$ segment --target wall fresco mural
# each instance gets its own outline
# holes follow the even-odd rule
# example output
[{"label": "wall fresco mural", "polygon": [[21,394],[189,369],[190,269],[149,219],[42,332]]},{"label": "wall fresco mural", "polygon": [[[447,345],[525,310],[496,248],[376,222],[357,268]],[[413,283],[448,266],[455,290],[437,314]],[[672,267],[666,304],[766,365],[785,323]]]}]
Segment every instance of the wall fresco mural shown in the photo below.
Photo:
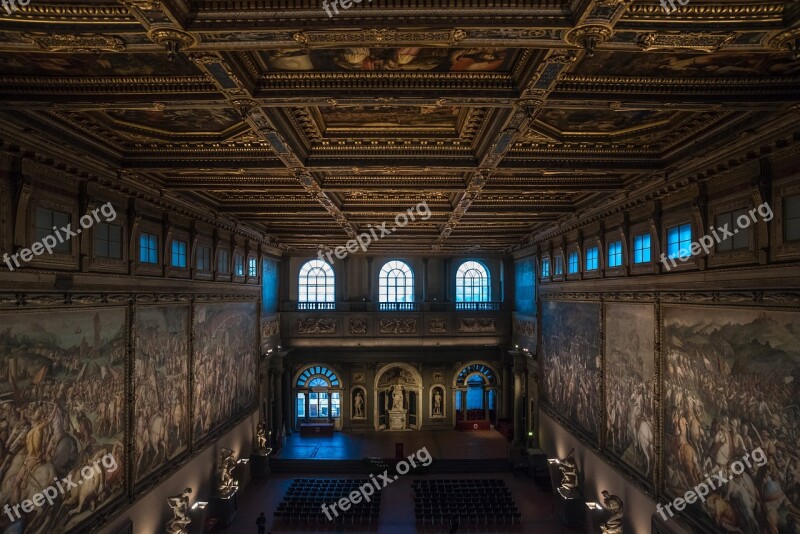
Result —
[{"label": "wall fresco mural", "polygon": [[189,438],[189,398],[188,381],[189,305],[172,306],[138,307],[136,311],[136,325],[134,385],[135,397],[134,406],[136,451],[134,462],[134,480],[138,481],[148,474],[163,467],[172,459],[187,450]]},{"label": "wall fresco mural", "polygon": [[[0,461],[0,504],[18,505],[64,477],[83,481],[78,487],[68,487],[52,501],[27,513],[18,508],[21,517],[13,522],[6,513],[0,514],[0,530],[32,533],[73,531],[95,511],[107,506],[123,494],[126,453],[124,446],[125,420],[125,368],[127,343],[126,308],[114,308],[0,313]],[[81,476],[81,469],[107,455],[110,460],[89,477]]]},{"label": "wall fresco mural", "polygon": [[543,306],[542,317],[542,350],[541,363],[544,380],[542,400],[593,442],[598,444],[601,425],[600,340],[600,305],[596,303],[579,303],[546,301]]},{"label": "wall fresco mural", "polygon": [[196,440],[200,440],[228,421],[251,410],[257,404],[257,392],[256,387],[258,351],[256,321],[256,303],[225,303],[221,304],[197,304],[195,308],[194,331],[194,386],[193,397],[194,409],[193,434]]}]

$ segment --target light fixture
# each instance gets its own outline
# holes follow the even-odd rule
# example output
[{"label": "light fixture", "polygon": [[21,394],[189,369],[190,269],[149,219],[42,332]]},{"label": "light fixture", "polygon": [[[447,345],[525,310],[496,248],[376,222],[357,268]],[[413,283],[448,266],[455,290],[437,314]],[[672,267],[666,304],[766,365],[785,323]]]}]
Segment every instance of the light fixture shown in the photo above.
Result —
[{"label": "light fixture", "polygon": [[599,510],[603,508],[596,502],[587,502],[586,505],[589,510]]},{"label": "light fixture", "polygon": [[240,464],[245,464],[245,465],[249,462],[249,458],[240,458],[237,463]]},{"label": "light fixture", "polygon": [[192,509],[198,509],[202,510],[206,508],[208,504],[208,502],[204,501],[198,501],[193,504],[191,508]]}]

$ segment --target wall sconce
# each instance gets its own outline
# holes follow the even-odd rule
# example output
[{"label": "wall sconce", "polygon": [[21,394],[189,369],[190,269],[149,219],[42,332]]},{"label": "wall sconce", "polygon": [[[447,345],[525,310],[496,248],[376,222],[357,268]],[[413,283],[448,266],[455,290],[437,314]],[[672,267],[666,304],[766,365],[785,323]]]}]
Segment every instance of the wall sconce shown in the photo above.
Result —
[{"label": "wall sconce", "polygon": [[600,510],[603,508],[596,502],[586,502],[587,507],[590,511],[595,510]]},{"label": "wall sconce", "polygon": [[560,462],[560,460],[556,458],[548,458],[548,463],[553,464],[559,464]]},{"label": "wall sconce", "polygon": [[242,458],[237,461],[238,464],[242,464],[246,465],[249,462],[249,458]]},{"label": "wall sconce", "polygon": [[208,502],[204,501],[197,501],[192,505],[191,509],[194,510],[194,509],[198,509],[202,510],[206,508],[208,504]]}]

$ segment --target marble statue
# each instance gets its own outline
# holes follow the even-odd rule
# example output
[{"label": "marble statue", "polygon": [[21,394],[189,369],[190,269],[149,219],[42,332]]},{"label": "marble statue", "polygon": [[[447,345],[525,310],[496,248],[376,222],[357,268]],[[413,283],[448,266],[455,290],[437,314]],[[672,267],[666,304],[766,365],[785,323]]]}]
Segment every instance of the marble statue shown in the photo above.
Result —
[{"label": "marble statue", "polygon": [[559,460],[558,466],[562,473],[563,477],[561,483],[561,487],[568,491],[578,490],[579,471],[574,456],[574,449],[573,447],[565,458]]},{"label": "marble statue", "polygon": [[354,417],[360,418],[364,418],[363,408],[364,402],[363,397],[360,391],[358,391],[355,398],[354,403]]},{"label": "marble statue", "polygon": [[403,386],[399,384],[394,386],[392,397],[393,395],[393,399],[392,410],[397,411],[401,411],[405,409],[403,405],[404,401]]},{"label": "marble statue", "polygon": [[266,422],[262,421],[258,423],[256,432],[257,434],[258,449],[261,450],[268,448],[267,440],[266,427]]},{"label": "marble statue", "polygon": [[604,505],[612,514],[608,521],[600,526],[602,534],[623,534],[623,502],[618,496],[609,494],[609,492],[605,490],[601,492],[604,501]]},{"label": "marble statue", "polygon": [[166,529],[167,534],[188,534],[188,526],[191,522],[189,515],[189,495],[192,491],[191,488],[186,488],[181,494],[166,498],[168,503],[173,512],[174,517],[167,522]]},{"label": "marble statue", "polygon": [[433,411],[434,415],[442,415],[442,396],[439,389],[436,389],[434,395],[434,409]]},{"label": "marble statue", "polygon": [[219,483],[219,493],[224,494],[231,492],[236,486],[233,474],[233,471],[236,465],[237,459],[236,453],[233,450],[225,448],[220,448],[218,467]]}]

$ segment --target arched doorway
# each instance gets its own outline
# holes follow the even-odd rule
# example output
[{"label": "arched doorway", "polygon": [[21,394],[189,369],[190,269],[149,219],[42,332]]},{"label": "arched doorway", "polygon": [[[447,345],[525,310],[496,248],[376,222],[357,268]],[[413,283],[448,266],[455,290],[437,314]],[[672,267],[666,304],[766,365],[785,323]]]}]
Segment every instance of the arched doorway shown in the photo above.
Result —
[{"label": "arched doorway", "polygon": [[471,362],[463,367],[456,376],[454,381],[455,395],[454,401],[456,424],[456,428],[462,430],[493,428],[497,421],[498,391],[497,374],[490,365],[480,362]]},{"label": "arched doorway", "polygon": [[397,430],[420,429],[422,425],[422,378],[418,371],[410,365],[402,363],[392,363],[384,366],[376,372],[374,413],[376,430]]},{"label": "arched doorway", "polygon": [[295,376],[294,385],[294,423],[293,428],[297,430],[304,423],[333,423],[336,429],[341,429],[341,413],[342,385],[336,373],[325,365],[316,364],[304,368]]}]

